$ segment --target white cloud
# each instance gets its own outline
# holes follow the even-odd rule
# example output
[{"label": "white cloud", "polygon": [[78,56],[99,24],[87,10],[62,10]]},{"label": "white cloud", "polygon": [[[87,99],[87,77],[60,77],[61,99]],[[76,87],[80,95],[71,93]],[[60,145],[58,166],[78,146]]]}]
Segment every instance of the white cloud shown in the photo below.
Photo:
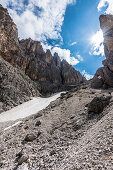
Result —
[{"label": "white cloud", "polygon": [[[91,44],[93,45],[92,49],[90,53],[92,56],[92,54],[95,55],[99,55],[103,56],[105,55],[104,52],[104,47],[103,42],[104,40],[102,31],[100,28],[100,30],[96,32],[93,36],[91,40]],[[104,8],[103,7],[107,8],[105,10],[106,15],[107,14],[113,14],[113,0],[100,0],[100,1],[97,7],[98,11],[100,11]]]},{"label": "white cloud", "polygon": [[77,54],[76,57],[77,57],[79,61],[83,61],[83,57],[79,54]]},{"label": "white cloud", "polygon": [[[62,25],[64,20],[64,16],[66,11],[67,6],[71,4],[75,4],[76,0],[32,0],[26,1],[27,5],[23,2],[26,2],[22,0],[0,0],[0,3],[5,7],[7,7],[10,14],[16,24],[17,25],[20,39],[31,38],[35,40],[41,41],[44,49],[46,52],[46,49],[50,49],[52,53],[57,52],[61,58],[61,59],[65,59],[70,64],[75,65],[80,62],[72,56],[71,58],[71,54],[69,49],[62,49],[59,47],[53,47],[45,43],[47,39],[57,39],[61,40],[58,42],[62,42],[63,40],[60,34]],[[13,8],[9,8],[9,4],[11,4]],[[74,42],[73,46],[76,43]],[[34,14],[34,10],[35,8],[35,12]],[[37,7],[37,12],[36,10]]]},{"label": "white cloud", "polygon": [[73,46],[77,44],[77,42],[74,42],[69,45],[72,46]]},{"label": "white cloud", "polygon": [[102,8],[106,6],[106,0],[100,0],[100,1],[97,7],[98,11],[101,11]]},{"label": "white cloud", "polygon": [[84,77],[88,80],[92,79],[93,77],[94,76],[89,74],[84,70],[83,69],[82,73]]},{"label": "white cloud", "polygon": [[[19,32],[20,39],[21,38],[26,38],[31,37],[31,38],[36,40],[45,41],[47,37],[48,38],[53,39],[58,39],[62,40],[62,38],[60,34],[62,25],[64,20],[64,17],[67,5],[75,3],[76,0],[33,0],[28,1],[28,3],[26,6],[23,0],[5,0],[7,1],[1,0],[0,2],[4,7],[8,7],[9,6],[7,5],[12,4],[12,9],[10,9],[8,8],[9,12],[12,17],[14,21],[17,25]],[[37,7],[37,11],[35,10],[37,13],[38,17],[34,12],[34,8]],[[18,13],[18,11],[21,11],[21,14]]]},{"label": "white cloud", "polygon": [[69,49],[62,49],[59,47],[55,47],[51,50],[53,55],[56,51],[57,52],[61,59],[61,60],[65,59],[69,64],[73,65],[77,65],[79,62],[75,57],[71,57],[71,53]]},{"label": "white cloud", "polygon": [[47,44],[41,43],[42,46],[44,51],[46,52],[48,48],[51,52],[52,46]]},{"label": "white cloud", "polygon": [[113,0],[100,0],[100,1],[97,8],[99,12],[100,11],[101,11],[103,7],[106,7],[106,9],[105,13],[109,14],[113,14]]},{"label": "white cloud", "polygon": [[53,56],[55,52],[58,53],[58,54],[62,61],[64,58],[69,64],[73,65],[77,65],[79,62],[79,60],[74,57],[71,56],[71,53],[69,49],[60,49],[62,48],[55,46],[57,47],[53,47],[47,44],[45,44],[41,43],[45,52],[47,51],[45,50],[49,49],[51,52]]},{"label": "white cloud", "polygon": [[104,47],[103,42],[104,40],[102,30],[101,29],[98,31],[92,36],[91,41],[92,48],[90,54],[93,55],[99,55],[104,56]]},{"label": "white cloud", "polygon": [[[105,55],[104,52],[104,47],[103,42],[104,40],[102,31],[101,29],[97,31],[93,36],[91,40],[91,44],[93,45],[92,49],[90,53],[92,56],[92,54],[95,55],[99,55],[103,56]],[[113,14],[113,0],[100,0],[100,1],[97,7],[98,11],[101,11],[103,8],[104,7],[106,8],[105,13],[108,14]]]}]

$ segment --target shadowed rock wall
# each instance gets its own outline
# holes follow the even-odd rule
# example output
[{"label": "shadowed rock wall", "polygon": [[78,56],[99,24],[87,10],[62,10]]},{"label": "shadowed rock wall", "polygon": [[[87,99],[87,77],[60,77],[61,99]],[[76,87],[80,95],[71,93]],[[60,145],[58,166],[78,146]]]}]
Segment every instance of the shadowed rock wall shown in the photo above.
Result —
[{"label": "shadowed rock wall", "polygon": [[109,87],[113,87],[113,16],[111,15],[101,15],[100,18],[100,26],[103,32],[104,40],[104,50],[106,58],[102,63],[103,63],[103,67],[99,68],[96,73],[92,81],[92,87],[97,88],[101,88],[101,87],[105,88]]}]

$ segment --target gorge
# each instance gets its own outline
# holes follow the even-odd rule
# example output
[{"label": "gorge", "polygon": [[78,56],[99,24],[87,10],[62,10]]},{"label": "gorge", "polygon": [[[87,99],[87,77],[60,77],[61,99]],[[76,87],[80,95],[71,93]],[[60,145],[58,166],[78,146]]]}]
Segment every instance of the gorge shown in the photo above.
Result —
[{"label": "gorge", "polygon": [[19,40],[17,28],[10,16],[7,10],[0,5],[0,169],[3,170],[82,170],[80,169],[87,170],[112,170],[113,168],[113,15],[100,15],[100,25],[104,35],[104,47],[106,58],[103,62],[103,67],[99,68],[93,78],[88,81],[65,60],[61,60],[56,52],[53,56],[50,51],[51,50],[44,51],[40,42],[30,39],[32,38]]}]

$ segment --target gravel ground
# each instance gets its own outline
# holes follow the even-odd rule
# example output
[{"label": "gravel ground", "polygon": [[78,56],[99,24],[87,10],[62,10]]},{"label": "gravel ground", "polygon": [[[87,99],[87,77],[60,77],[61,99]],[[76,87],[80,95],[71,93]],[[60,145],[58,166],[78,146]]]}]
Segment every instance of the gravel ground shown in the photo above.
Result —
[{"label": "gravel ground", "polygon": [[[110,103],[104,110],[101,114],[97,114],[91,119],[88,118],[88,114],[86,105],[96,96],[109,95],[109,91],[95,90],[91,89],[88,87],[84,87],[76,91],[69,92],[59,98],[51,103],[47,108],[41,111],[36,114],[24,119],[20,123],[13,127],[4,131],[1,127],[0,140],[0,164],[1,170],[60,170],[85,170],[89,169],[94,170],[105,170],[103,169],[112,170],[113,168],[113,109],[112,98]],[[22,154],[19,153],[21,150]],[[112,92],[112,88],[110,91]]]}]

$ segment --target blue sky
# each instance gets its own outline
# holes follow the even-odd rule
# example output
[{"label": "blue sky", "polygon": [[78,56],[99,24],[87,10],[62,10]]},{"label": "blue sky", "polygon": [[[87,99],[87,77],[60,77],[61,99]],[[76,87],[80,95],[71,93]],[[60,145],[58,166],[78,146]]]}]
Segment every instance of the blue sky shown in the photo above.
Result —
[{"label": "blue sky", "polygon": [[7,8],[11,16],[16,24],[18,28],[19,34],[20,39],[24,38],[24,39],[30,37],[35,40],[41,41],[44,49],[45,50],[49,48],[53,54],[57,51],[61,59],[65,59],[71,64],[78,70],[86,76],[86,78],[91,78],[95,73],[98,68],[102,66],[102,61],[105,58],[103,48],[103,43],[102,45],[103,40],[102,33],[100,29],[99,18],[100,14],[107,13],[113,14],[113,0],[51,0],[4,0],[0,0],[0,2],[3,6]]},{"label": "blue sky", "polygon": [[[100,55],[96,56],[97,55],[90,55],[89,53],[91,49],[92,45],[91,42],[91,38],[96,32],[100,28],[99,17],[100,14],[104,11],[98,12],[97,8],[99,1],[93,0],[79,0],[76,4],[76,5],[67,7],[66,14],[63,26],[62,27],[62,33],[61,33],[64,40],[64,43],[63,48],[70,48],[71,51],[74,57],[77,53],[81,56],[83,57],[83,61],[79,62],[75,67],[77,69],[82,72],[84,70],[88,73],[92,75],[94,75],[95,71],[100,67],[102,66],[102,61],[105,57]],[[69,47],[69,43],[74,42],[75,42],[76,40],[77,44],[71,47]]]}]

